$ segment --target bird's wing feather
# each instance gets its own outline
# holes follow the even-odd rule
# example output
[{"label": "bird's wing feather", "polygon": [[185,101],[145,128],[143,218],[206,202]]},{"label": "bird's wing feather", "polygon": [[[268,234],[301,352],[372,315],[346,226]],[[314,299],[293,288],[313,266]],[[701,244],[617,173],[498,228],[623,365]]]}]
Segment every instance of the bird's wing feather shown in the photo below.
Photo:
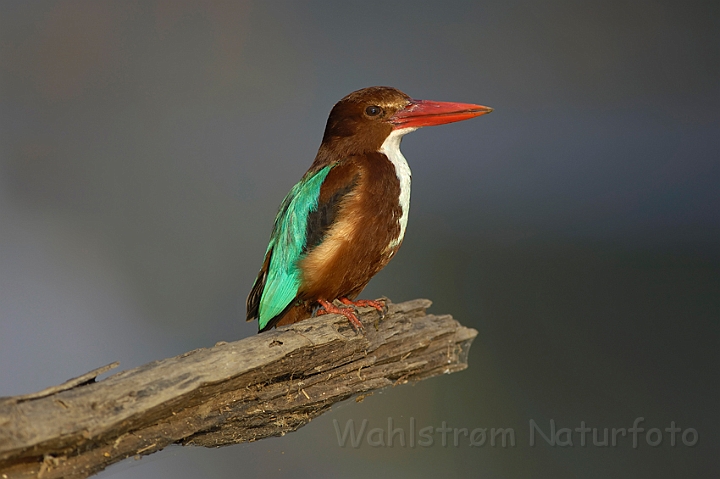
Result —
[{"label": "bird's wing feather", "polygon": [[[301,284],[301,273],[297,262],[321,243],[328,229],[333,225],[341,200],[354,189],[358,177],[345,174],[332,176],[334,181],[325,181],[337,162],[316,171],[307,173],[299,183],[294,186],[284,200],[277,215],[264,263],[247,301],[248,321],[258,317],[260,331],[272,327],[296,298]],[[338,168],[338,173],[346,168]]]},{"label": "bird's wing feather", "polygon": [[251,321],[258,318],[260,301],[267,278],[270,260],[272,256],[272,249],[270,246],[266,253],[264,261],[253,286],[246,301],[247,311],[246,321]]}]

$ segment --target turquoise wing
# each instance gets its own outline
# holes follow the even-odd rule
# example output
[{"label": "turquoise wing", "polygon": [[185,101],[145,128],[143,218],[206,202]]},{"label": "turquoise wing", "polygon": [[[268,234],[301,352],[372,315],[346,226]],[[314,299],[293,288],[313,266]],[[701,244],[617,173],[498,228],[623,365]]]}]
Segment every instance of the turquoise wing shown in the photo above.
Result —
[{"label": "turquoise wing", "polygon": [[248,298],[248,321],[257,317],[260,331],[264,329],[274,318],[282,313],[295,299],[300,288],[301,274],[297,263],[303,254],[307,243],[307,230],[308,218],[317,209],[321,185],[334,165],[329,165],[317,171],[307,173],[299,183],[294,186],[285,198],[276,217],[273,231],[267,250],[263,267]]}]

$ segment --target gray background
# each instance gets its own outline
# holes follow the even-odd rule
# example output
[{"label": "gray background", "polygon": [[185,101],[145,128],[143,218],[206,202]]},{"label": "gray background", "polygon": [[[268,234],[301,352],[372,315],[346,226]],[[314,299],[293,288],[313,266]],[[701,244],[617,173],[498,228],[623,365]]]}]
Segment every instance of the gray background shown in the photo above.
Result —
[{"label": "gray background", "polygon": [[[403,149],[414,174],[412,205],[405,245],[396,258],[367,288],[363,297],[432,298],[434,312],[449,313],[478,331],[467,371],[397,388],[340,406],[290,436],[216,450],[172,448],[152,456],[115,465],[100,476],[118,478],[343,477],[717,477],[720,280],[720,128],[720,16],[718,2],[599,1],[389,2],[72,1],[1,2],[0,12],[0,396],[32,392],[118,359],[123,368],[255,334],[256,324],[243,322],[244,299],[259,268],[278,204],[313,160],[331,106],[349,92],[369,85],[394,85],[416,98],[481,103],[497,109],[491,115],[458,124],[421,130],[405,138]],[[332,421],[369,420],[369,427],[386,427],[388,417],[406,429],[412,416],[420,426],[515,428],[516,447],[441,446],[408,448],[338,447]],[[700,433],[696,446],[648,446],[643,436],[635,450],[627,437],[615,448],[573,447],[528,446],[530,418],[547,430],[550,418],[560,427],[628,428],[641,415],[644,428],[693,427]]]}]

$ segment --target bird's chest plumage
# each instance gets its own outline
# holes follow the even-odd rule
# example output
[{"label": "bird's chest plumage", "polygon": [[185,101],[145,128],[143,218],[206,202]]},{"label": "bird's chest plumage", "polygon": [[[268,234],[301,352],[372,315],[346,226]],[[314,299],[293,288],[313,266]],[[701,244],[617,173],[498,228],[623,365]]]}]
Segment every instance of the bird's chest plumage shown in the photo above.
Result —
[{"label": "bird's chest plumage", "polygon": [[321,297],[334,299],[343,296],[354,297],[360,292],[373,276],[387,264],[401,244],[407,223],[410,189],[410,171],[398,148],[399,138],[397,144],[380,151],[352,158],[347,164],[336,167],[335,175],[354,175],[356,186],[344,200],[338,212],[337,219],[320,244],[299,263],[303,276],[302,293],[309,298]]},{"label": "bird's chest plumage", "polygon": [[397,249],[403,240],[407,224],[409,213],[411,182],[411,172],[406,160],[400,150],[400,143],[403,136],[415,128],[408,128],[394,131],[390,134],[381,147],[380,152],[385,155],[394,167],[396,177],[398,181],[400,189],[398,198],[398,202],[402,212],[399,221],[400,230],[398,236],[392,239],[388,247]]}]

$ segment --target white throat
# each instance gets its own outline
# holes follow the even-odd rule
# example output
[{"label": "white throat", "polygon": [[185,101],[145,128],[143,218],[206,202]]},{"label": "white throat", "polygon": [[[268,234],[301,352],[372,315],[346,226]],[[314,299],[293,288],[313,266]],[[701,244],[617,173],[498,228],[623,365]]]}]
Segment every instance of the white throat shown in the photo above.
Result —
[{"label": "white throat", "polygon": [[385,154],[394,166],[400,185],[400,193],[399,202],[402,210],[402,214],[398,221],[400,226],[400,232],[397,238],[393,239],[389,245],[389,248],[395,248],[402,242],[406,229],[409,211],[411,184],[411,171],[406,160],[400,150],[400,146],[401,140],[404,135],[418,129],[416,128],[401,128],[403,129],[393,130],[380,147],[379,152]]}]

